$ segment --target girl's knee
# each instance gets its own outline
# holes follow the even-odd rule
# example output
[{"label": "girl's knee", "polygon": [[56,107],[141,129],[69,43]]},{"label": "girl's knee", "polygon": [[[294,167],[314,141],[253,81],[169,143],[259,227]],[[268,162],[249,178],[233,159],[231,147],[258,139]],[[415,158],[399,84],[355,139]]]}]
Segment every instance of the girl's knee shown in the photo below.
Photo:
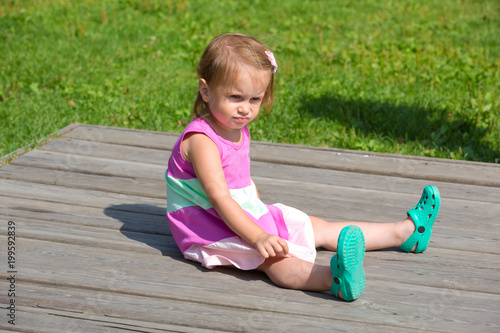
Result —
[{"label": "girl's knee", "polygon": [[262,271],[270,278],[272,282],[281,287],[289,289],[303,289],[310,277],[313,264],[294,257],[276,257],[272,258],[268,258],[258,269]]}]

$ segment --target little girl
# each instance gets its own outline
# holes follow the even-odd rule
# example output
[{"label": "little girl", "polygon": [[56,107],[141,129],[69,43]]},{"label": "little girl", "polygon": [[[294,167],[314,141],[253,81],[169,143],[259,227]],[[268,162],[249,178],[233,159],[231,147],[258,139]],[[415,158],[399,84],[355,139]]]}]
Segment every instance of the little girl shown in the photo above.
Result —
[{"label": "little girl", "polygon": [[[255,185],[250,177],[249,136],[248,124],[258,116],[261,106],[271,107],[273,103],[274,76],[278,67],[275,58],[267,46],[252,37],[241,34],[226,34],[215,38],[205,50],[198,65],[199,91],[194,106],[194,119],[186,128],[174,146],[167,168],[167,216],[172,235],[185,258],[199,262],[208,269],[223,264],[245,270],[257,269],[265,272],[274,283],[282,287],[312,291],[331,291],[336,297],[349,301],[357,299],[365,289],[365,275],[363,261],[365,249],[370,250],[399,246],[407,252],[422,252],[427,248],[440,205],[438,189],[430,185],[425,188],[417,206],[409,211],[407,219],[396,223],[331,223],[281,204],[267,205],[261,201]],[[322,247],[336,252],[328,266],[315,265],[316,247]]]}]

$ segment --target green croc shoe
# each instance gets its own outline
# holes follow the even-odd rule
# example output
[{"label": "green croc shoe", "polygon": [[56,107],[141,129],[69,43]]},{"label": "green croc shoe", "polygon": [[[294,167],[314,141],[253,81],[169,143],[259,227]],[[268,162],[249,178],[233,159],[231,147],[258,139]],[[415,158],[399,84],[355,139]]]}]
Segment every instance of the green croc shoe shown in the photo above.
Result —
[{"label": "green croc shoe", "polygon": [[361,295],[365,288],[365,274],[363,266],[363,261],[365,250],[365,242],[363,233],[359,227],[351,225],[344,228],[341,232],[338,241],[338,248],[337,253],[331,259],[330,265],[333,275],[333,282],[331,287],[331,291],[338,299],[340,291],[344,300],[348,301],[352,301],[356,299]]},{"label": "green croc shoe", "polygon": [[410,216],[415,224],[416,230],[400,247],[404,251],[409,252],[417,245],[415,253],[420,253],[426,250],[430,241],[430,239],[434,222],[438,214],[440,207],[440,193],[436,187],[429,185],[424,188],[421,199],[415,207],[407,212],[408,216]]}]

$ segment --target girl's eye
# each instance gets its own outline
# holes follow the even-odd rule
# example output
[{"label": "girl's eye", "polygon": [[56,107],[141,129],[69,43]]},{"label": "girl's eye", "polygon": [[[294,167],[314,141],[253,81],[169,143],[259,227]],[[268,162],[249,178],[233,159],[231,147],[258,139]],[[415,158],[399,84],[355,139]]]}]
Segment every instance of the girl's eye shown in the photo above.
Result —
[{"label": "girl's eye", "polygon": [[229,98],[234,99],[240,99],[240,96],[238,95],[230,95]]}]

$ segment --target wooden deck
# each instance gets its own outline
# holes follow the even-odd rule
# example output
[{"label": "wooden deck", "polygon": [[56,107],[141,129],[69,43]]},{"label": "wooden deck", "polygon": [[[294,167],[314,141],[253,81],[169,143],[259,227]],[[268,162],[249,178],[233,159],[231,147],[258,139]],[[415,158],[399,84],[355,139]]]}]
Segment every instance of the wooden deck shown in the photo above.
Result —
[{"label": "wooden deck", "polygon": [[[326,332],[330,331],[407,332],[423,329],[442,332],[500,332],[500,165],[252,142],[252,176],[265,203],[282,202],[331,221],[354,220],[379,222],[400,220],[419,199],[423,187],[430,183],[440,187],[442,206],[429,249],[423,254],[407,254],[394,249],[366,253],[367,288],[359,300],[351,303],[339,301],[327,294],[287,290],[276,287],[261,273],[222,268],[209,270],[182,258],[172,239],[165,219],[166,195],[164,175],[170,150],[178,135],[75,124],[63,130],[60,136],[0,167],[1,284],[0,299],[3,308],[15,299],[15,326],[8,323],[9,310],[1,310],[0,327],[6,331],[39,332],[188,332],[227,331]],[[15,267],[7,267],[8,220],[15,222]],[[15,270],[15,298],[8,296],[10,270]],[[317,263],[328,264],[332,252],[319,250]]]}]

